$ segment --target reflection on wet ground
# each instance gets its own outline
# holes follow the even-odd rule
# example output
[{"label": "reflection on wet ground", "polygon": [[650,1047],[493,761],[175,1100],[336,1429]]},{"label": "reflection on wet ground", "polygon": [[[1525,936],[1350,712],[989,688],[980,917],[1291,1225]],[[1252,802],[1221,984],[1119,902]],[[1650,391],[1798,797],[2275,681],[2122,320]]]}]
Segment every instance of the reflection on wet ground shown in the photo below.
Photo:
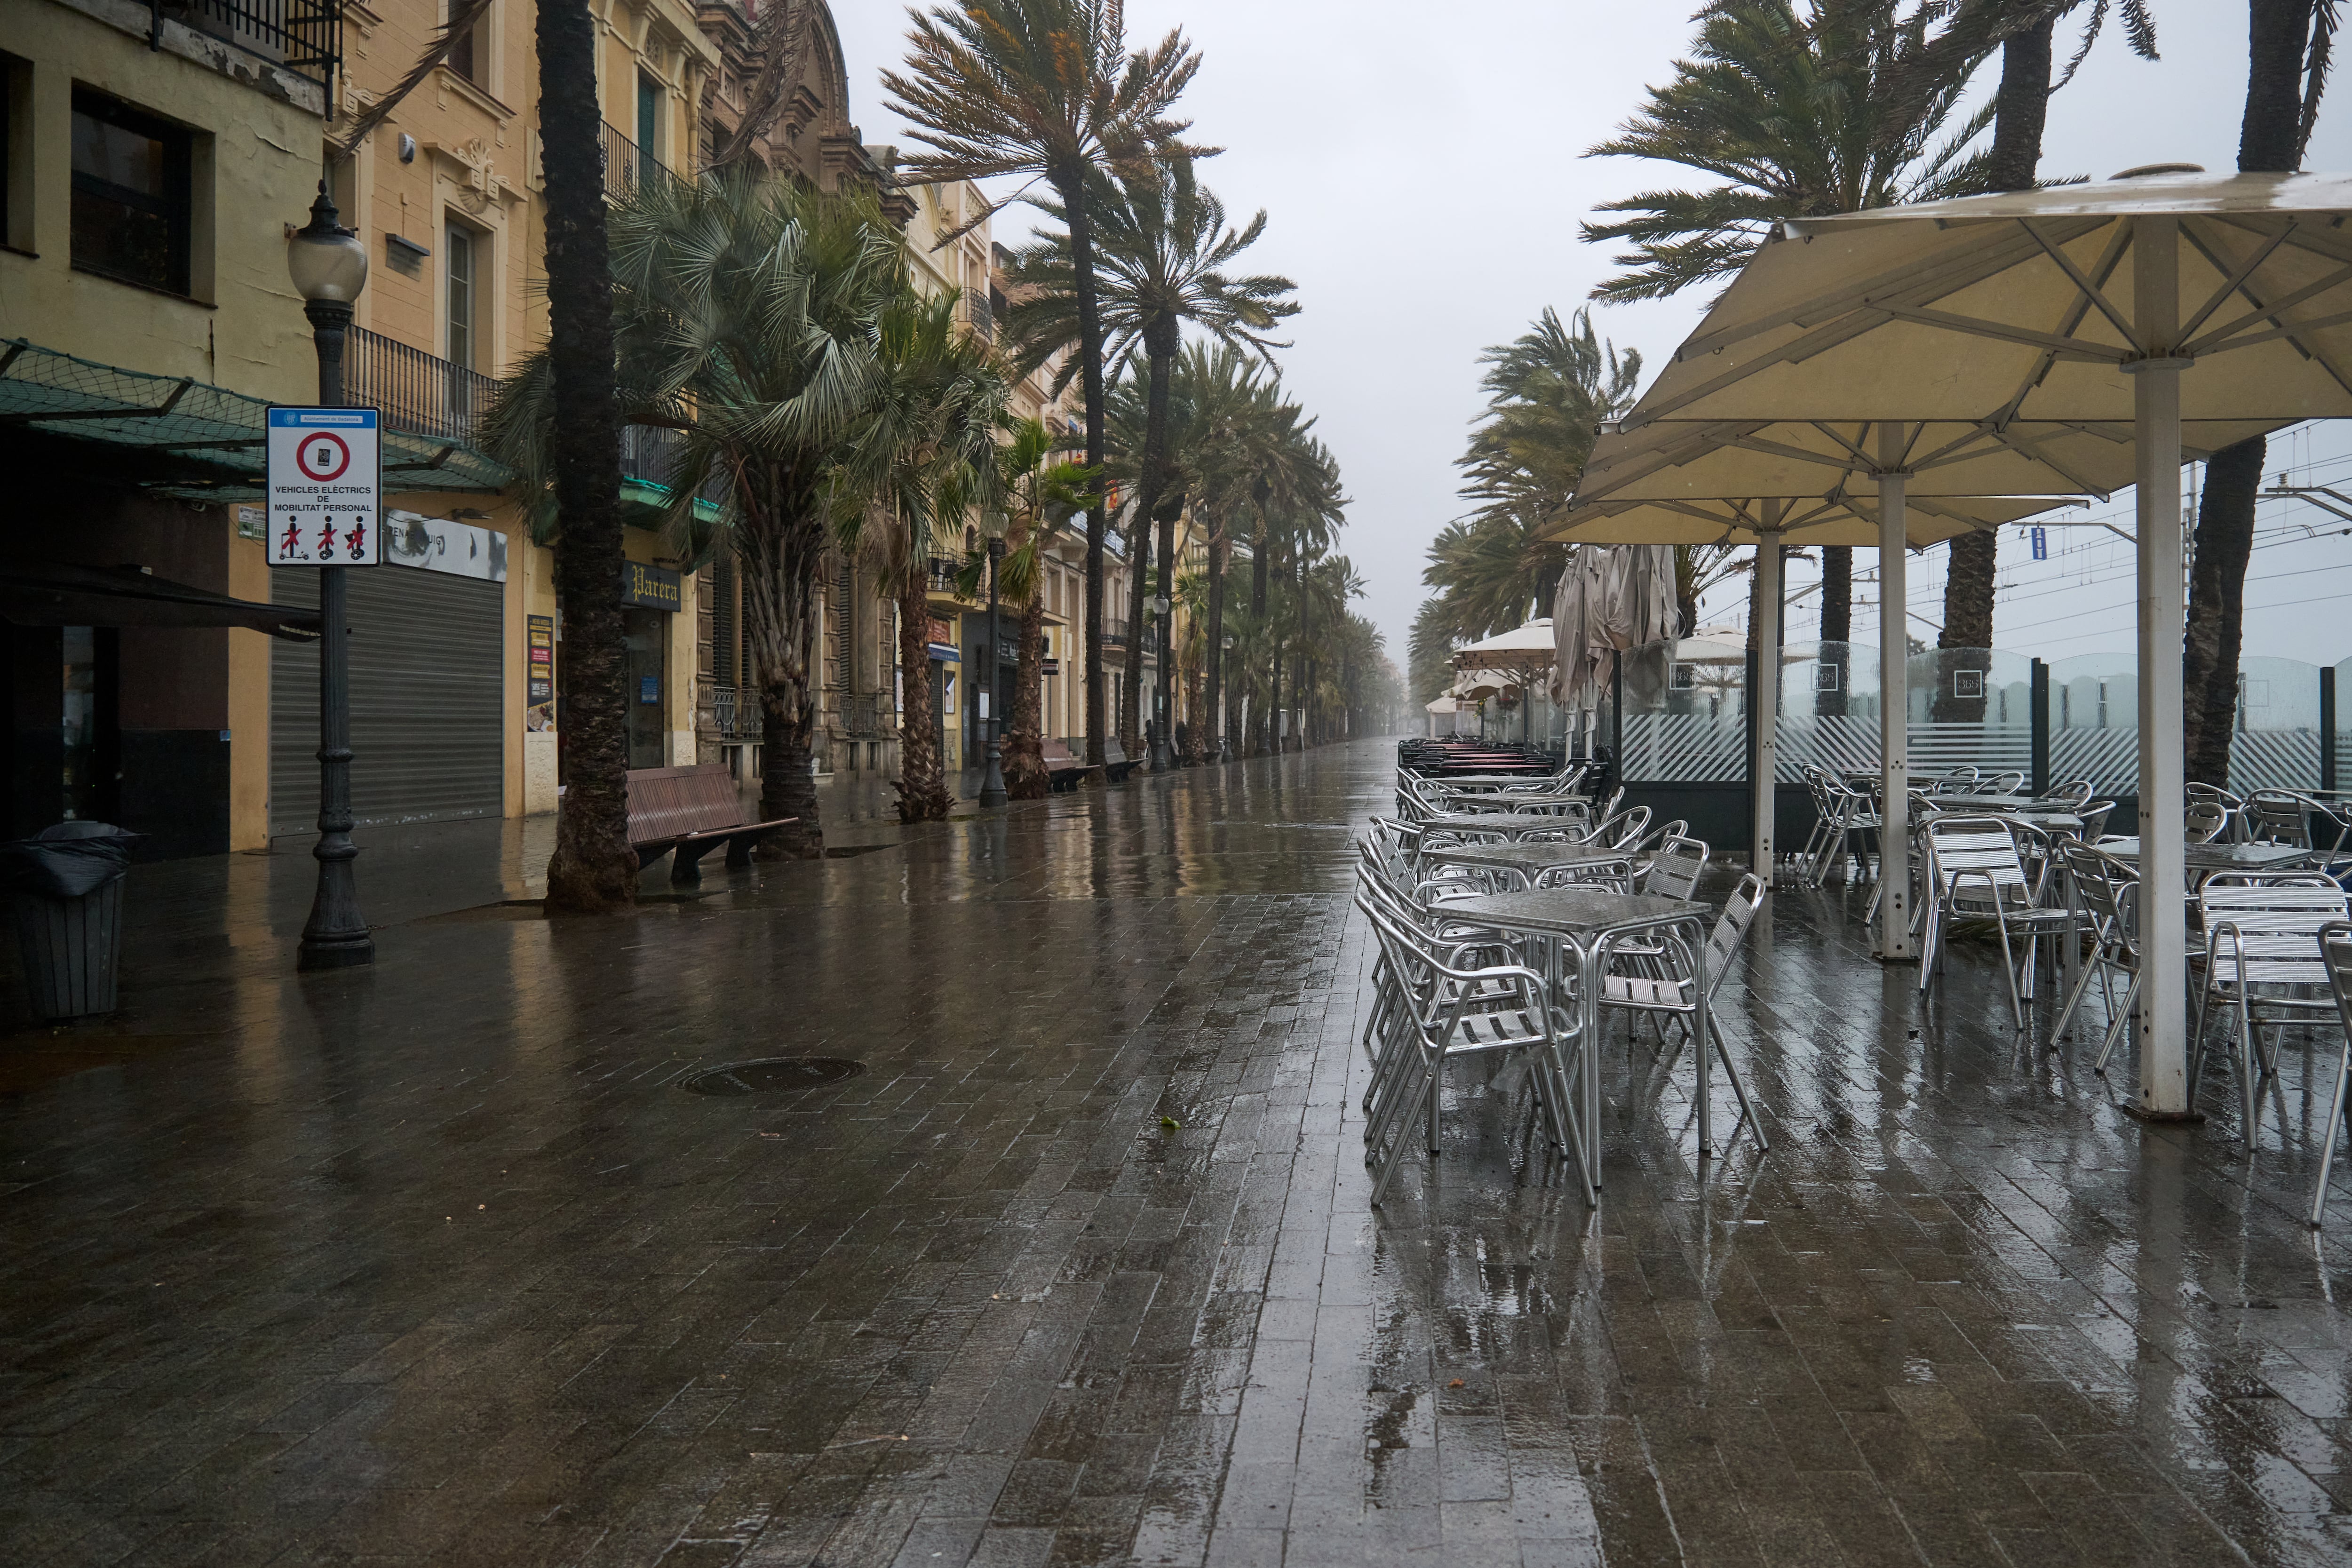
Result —
[{"label": "reflection on wet ground", "polygon": [[[2228,1122],[2151,1131],[2118,1115],[2083,1058],[2018,1049],[1991,963],[1964,953],[1931,1009],[1863,957],[1843,892],[1783,894],[1725,993],[1727,1029],[1772,1121],[1773,1153],[1736,1152],[1699,1182],[1686,1067],[1619,1042],[1609,1052],[1605,1205],[1596,1216],[1545,1178],[1522,1097],[1468,1074],[1448,1092],[1445,1153],[1371,1214],[1356,1116],[1367,943],[1349,909],[1346,824],[1386,805],[1391,752],[1373,743],[1128,784],[905,835],[836,784],[845,858],[729,873],[631,918],[527,919],[550,824],[470,825],[377,836],[360,866],[382,952],[374,970],[296,979],[287,972],[312,870],[301,848],[139,870],[125,1015],[96,1029],[14,1038],[0,1081],[0,1562],[14,1563],[1311,1563],[2342,1562],[2352,1555],[2352,1350],[2333,1292],[2347,1280],[2341,1227],[2315,1240],[2297,1221],[2330,1066],[2319,1037],[2292,1036],[2259,1153],[2238,1153]],[[690,1070],[798,1056],[855,1058],[862,1075],[771,1093],[684,1093]]]}]

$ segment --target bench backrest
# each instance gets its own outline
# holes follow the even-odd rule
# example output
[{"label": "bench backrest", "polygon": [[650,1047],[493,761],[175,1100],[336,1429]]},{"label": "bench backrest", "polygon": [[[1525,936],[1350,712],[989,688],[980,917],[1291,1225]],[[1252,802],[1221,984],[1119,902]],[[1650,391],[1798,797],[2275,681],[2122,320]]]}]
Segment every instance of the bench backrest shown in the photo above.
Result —
[{"label": "bench backrest", "polygon": [[724,763],[632,771],[627,773],[629,838],[635,845],[691,833],[742,825],[747,821],[733,776]]},{"label": "bench backrest", "polygon": [[1065,742],[1058,738],[1045,740],[1042,745],[1043,759],[1049,764],[1058,763],[1076,764],[1078,760]]},{"label": "bench backrest", "polygon": [[1106,742],[1105,756],[1106,763],[1111,764],[1126,763],[1129,760],[1116,739]]}]

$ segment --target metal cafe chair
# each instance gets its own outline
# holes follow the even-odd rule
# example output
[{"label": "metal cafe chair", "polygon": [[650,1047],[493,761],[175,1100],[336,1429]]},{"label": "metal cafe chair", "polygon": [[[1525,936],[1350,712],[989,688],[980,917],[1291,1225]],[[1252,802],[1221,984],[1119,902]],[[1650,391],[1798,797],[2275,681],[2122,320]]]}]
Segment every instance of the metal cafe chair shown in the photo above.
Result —
[{"label": "metal cafe chair", "polygon": [[1808,884],[1817,889],[1824,883],[1830,868],[1852,852],[1859,868],[1867,864],[1867,842],[1877,834],[1883,823],[1873,797],[1867,793],[1834,778],[1827,780],[1825,820],[1819,846],[1809,861]]},{"label": "metal cafe chair", "polygon": [[1799,854],[1800,860],[1810,868],[1818,858],[1834,816],[1834,803],[1838,793],[1846,787],[1843,780],[1836,778],[1826,768],[1815,763],[1801,763],[1801,777],[1814,809],[1815,820],[1805,845]]},{"label": "metal cafe chair", "polygon": [[[2229,1050],[2242,1090],[2242,1135],[2250,1146],[2255,1138],[2259,1082],[2275,1071],[2275,1046],[2265,1051],[2257,1032],[2263,1024],[2277,1028],[2301,1016],[2334,1009],[2336,1003],[2279,993],[2331,984],[2329,973],[2315,945],[2319,932],[2329,924],[2347,920],[2347,891],[2327,879],[2308,873],[2275,875],[2222,873],[2209,879],[2197,895],[2204,944],[2188,954],[2198,995],[2189,1088],[2192,1108],[2206,1047],[2206,1026],[2216,1004],[2225,1008],[2221,1047]],[[2257,986],[2273,994],[2256,995]]]},{"label": "metal cafe chair", "polygon": [[[1412,882],[1395,879],[1360,841],[1358,898],[1377,906],[1399,924],[1413,931],[1458,965],[1483,958],[1507,963],[1518,957],[1517,949],[1493,932],[1450,923],[1442,919],[1442,903],[1432,909],[1418,902],[1420,890]],[[1402,990],[1402,980],[1384,948],[1375,959],[1372,977],[1374,998],[1361,1042],[1378,1080],[1389,1045],[1393,1041],[1399,1008],[1406,1005]],[[1366,1090],[1365,1105],[1370,1104],[1371,1090]]]},{"label": "metal cafe chair", "polygon": [[[1662,1025],[1665,1017],[1678,1017],[1686,1035],[1695,1028],[1698,994],[1685,943],[1673,938],[1636,955],[1644,973],[1619,973],[1615,962],[1623,950],[1612,952],[1612,972],[1602,975],[1601,999],[1604,1019],[1612,1011],[1637,1018],[1646,1015]],[[1730,1083],[1740,1109],[1740,1120],[1762,1152],[1769,1147],[1737,1066],[1727,1053],[1711,1005],[1766,896],[1762,879],[1751,873],[1742,877],[1704,943],[1706,995],[1709,1001],[1708,1038],[1699,1048],[1714,1050]]]},{"label": "metal cafe chair", "polygon": [[2201,844],[2228,839],[2231,818],[2231,810],[2215,799],[2193,799],[2185,807],[2184,821],[2188,842]]},{"label": "metal cafe chair", "polygon": [[[1957,921],[1986,921],[1994,924],[2000,937],[2014,1018],[2019,1029],[2026,1026],[2023,1001],[2032,998],[2040,939],[2063,931],[2068,911],[2049,907],[2043,899],[2048,860],[2042,855],[2043,876],[2029,880],[2016,838],[2036,831],[2022,822],[2005,817],[1953,816],[1936,818],[1927,826],[1927,853],[1935,895],[1927,911],[1927,934],[1922,954],[1920,989],[1925,992],[1946,961],[1948,927]],[[2011,941],[2012,931],[2024,936],[2026,949],[2023,965],[2018,964]]]},{"label": "metal cafe chair", "polygon": [[1523,964],[1497,964],[1467,970],[1449,963],[1440,948],[1367,899],[1359,898],[1396,979],[1399,1005],[1393,1010],[1391,1037],[1376,1068],[1365,1133],[1367,1163],[1374,1172],[1370,1203],[1378,1206],[1405,1152],[1419,1135],[1433,1158],[1440,1150],[1440,1083],[1447,1061],[1472,1055],[1496,1054],[1525,1058],[1555,1147],[1569,1150],[1572,1138],[1560,1031],[1539,973]]},{"label": "metal cafe chair", "polygon": [[1930,794],[1957,794],[1974,793],[1979,777],[1979,770],[1971,765],[1962,765],[1948,770],[1930,786]]},{"label": "metal cafe chair", "polygon": [[2312,803],[2305,796],[2289,791],[2263,789],[2251,792],[2246,797],[2241,815],[2248,842],[2312,847],[2305,815]]},{"label": "metal cafe chair", "polygon": [[2014,795],[2023,792],[2027,775],[2021,771],[2000,772],[1980,784],[1980,792],[1992,795]]},{"label": "metal cafe chair", "polygon": [[2193,812],[2200,804],[2210,803],[2222,808],[2230,830],[2222,835],[2222,841],[2239,841],[2237,831],[2242,825],[2242,809],[2244,803],[2240,797],[2216,786],[2192,781],[2184,785],[2185,805]]},{"label": "metal cafe chair", "polygon": [[2087,778],[2063,783],[2052,791],[2048,798],[2063,803],[2075,809],[2078,814],[2095,794],[2095,785]]},{"label": "metal cafe chair", "polygon": [[[2102,1045],[2093,1070],[2103,1076],[2108,1058],[2121,1037],[2140,987],[2137,931],[2137,873],[2133,864],[2085,844],[2067,843],[2059,847],[2076,898],[2089,924],[2091,952],[2051,1031],[2050,1048],[2054,1050],[2096,980],[2107,1015]],[[2118,977],[2126,981],[2120,1002],[2114,987]]]},{"label": "metal cafe chair", "polygon": [[2344,1036],[2338,1047],[2335,1083],[2308,1221],[2315,1230],[2322,1226],[2338,1134],[2346,1121],[2347,1080],[2352,1080],[2352,923],[2335,921],[2323,926],[2318,933],[2318,948]]}]

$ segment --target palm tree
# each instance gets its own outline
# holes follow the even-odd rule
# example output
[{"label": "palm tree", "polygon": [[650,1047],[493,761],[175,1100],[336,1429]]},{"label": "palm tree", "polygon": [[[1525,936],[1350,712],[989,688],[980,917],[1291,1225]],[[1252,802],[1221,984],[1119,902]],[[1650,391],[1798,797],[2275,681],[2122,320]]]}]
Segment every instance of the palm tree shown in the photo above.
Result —
[{"label": "palm tree", "polygon": [[[2256,496],[2268,445],[2258,436],[2216,451],[2209,461],[2194,539],[2184,655],[2185,744],[2189,777],[2226,784],[2238,696],[2245,572],[2251,552]],[[2339,14],[2336,0],[2249,0],[2250,74],[2238,159],[2241,172],[2292,171],[2301,165],[2325,89]]]},{"label": "palm tree", "polygon": [[545,433],[557,526],[557,582],[569,613],[563,662],[566,769],[554,850],[548,868],[546,903],[550,911],[591,912],[629,904],[635,897],[635,860],[628,840],[626,704],[620,606],[613,587],[625,571],[614,379],[614,312],[602,169],[602,121],[593,86],[597,26],[585,0],[545,0],[537,9],[541,140],[545,181],[545,254],[551,340],[541,353],[547,376],[564,392]]},{"label": "palm tree", "polygon": [[[1948,35],[1939,73],[1920,69],[1925,22],[1902,16],[1900,0],[1815,0],[1801,13],[1794,0],[1720,0],[1701,12],[1693,59],[1676,61],[1675,80],[1649,90],[1648,106],[1588,154],[1643,157],[1678,163],[1727,182],[1711,189],[1648,191],[1602,205],[1600,210],[1637,216],[1581,227],[1587,241],[1631,240],[1633,247],[1614,259],[1629,269],[1594,289],[1593,297],[1612,301],[1659,298],[1735,273],[1776,222],[1979,190],[1988,153],[1969,151],[1994,112],[1990,105],[1946,133],[1986,43],[1956,58],[1958,32]],[[1843,551],[1824,560],[1825,607],[1851,604],[1851,552]],[[1823,640],[1846,641],[1852,628],[1824,616]]]},{"label": "palm tree", "polygon": [[935,536],[971,507],[992,505],[997,498],[997,433],[1004,419],[1009,389],[1001,365],[983,342],[957,324],[955,292],[921,301],[908,289],[882,310],[875,333],[877,373],[866,410],[839,441],[831,481],[839,545],[868,554],[897,600],[900,668],[904,678],[898,810],[902,822],[946,820],[951,804],[927,681],[929,564]]},{"label": "palm tree", "polygon": [[[1174,521],[1181,510],[1181,488],[1170,469],[1169,412],[1173,369],[1187,321],[1222,342],[1249,345],[1271,364],[1272,328],[1298,310],[1291,280],[1276,275],[1228,276],[1226,268],[1264,233],[1267,215],[1261,209],[1244,228],[1228,227],[1222,201],[1197,181],[1191,156],[1179,150],[1152,165],[1121,175],[1097,174],[1091,183],[1099,305],[1110,376],[1123,375],[1139,346],[1146,361],[1145,426],[1137,461],[1138,518],[1159,526],[1158,553],[1164,565],[1172,559]],[[1072,229],[1046,234],[1019,255],[1011,274],[1024,294],[1007,314],[1007,331],[1025,374],[1079,338]],[[1157,709],[1163,717],[1152,760],[1155,771],[1166,763],[1165,716],[1172,712],[1169,616],[1160,616]],[[1131,588],[1139,597],[1144,579],[1138,548]],[[1139,659],[1130,647],[1130,711]],[[1067,213],[1044,203],[1048,213],[1067,221]],[[1143,620],[1139,609],[1129,625],[1139,634]]]},{"label": "palm tree", "polygon": [[[1122,0],[966,0],[957,8],[915,15],[907,71],[883,73],[892,108],[913,126],[912,137],[930,149],[904,164],[915,182],[947,182],[1020,175],[1052,186],[1068,226],[1087,431],[1086,466],[1100,479],[1105,416],[1103,331],[1099,311],[1089,181],[1103,169],[1139,167],[1155,153],[1178,150],[1186,126],[1169,113],[1201,63],[1179,29],[1171,29],[1155,48],[1128,52]],[[1088,511],[1086,611],[1087,762],[1098,771],[1104,761],[1105,709],[1101,670],[1103,564],[1108,521],[1099,489]]]},{"label": "palm tree", "polygon": [[[2077,68],[2101,29],[2110,6],[2098,0],[2064,77],[2053,85],[2054,25],[2083,0],[1965,0],[1937,37],[1917,53],[1912,68],[1923,95],[1947,84],[1964,83],[1995,47],[2001,58],[1991,146],[1979,171],[1979,190],[1991,192],[2028,189],[2037,183],[2048,97]],[[1988,648],[1992,641],[1998,551],[1996,534],[1989,531],[1961,534],[1950,542],[1938,647],[1948,648]],[[1984,699],[1959,697],[1940,667],[1932,712],[1937,721],[1981,720]],[[2154,26],[2143,0],[2123,0],[2122,14],[2129,46],[2146,59],[2157,58]],[[1825,603],[1823,638],[1832,636]]]},{"label": "palm tree", "polygon": [[1084,510],[1092,492],[1093,474],[1082,465],[1056,459],[1057,440],[1039,420],[1028,419],[1012,425],[1010,439],[997,449],[999,485],[1007,522],[1007,552],[1002,563],[1003,595],[1021,608],[1016,684],[1008,711],[1003,751],[1003,769],[1009,799],[1041,799],[1049,792],[1050,779],[1044,759],[1041,708],[1045,563],[1067,519]]},{"label": "palm tree", "polygon": [[[828,526],[833,485],[842,475],[840,442],[869,407],[883,377],[875,345],[880,320],[906,289],[902,240],[869,195],[824,196],[747,168],[730,168],[695,182],[647,182],[611,214],[613,311],[620,406],[630,421],[678,433],[664,526],[673,552],[695,561],[730,547],[740,568],[751,678],[761,701],[767,753],[761,809],[764,817],[797,819],[761,848],[764,855],[819,856],[824,842],[812,769],[818,668],[817,586],[833,545]],[[545,493],[568,477],[547,435],[573,395],[545,351],[526,362],[495,412],[489,441],[530,493]],[[582,614],[612,599],[606,578],[568,591]],[[717,500],[723,519],[715,535],[698,522],[698,501]]]}]

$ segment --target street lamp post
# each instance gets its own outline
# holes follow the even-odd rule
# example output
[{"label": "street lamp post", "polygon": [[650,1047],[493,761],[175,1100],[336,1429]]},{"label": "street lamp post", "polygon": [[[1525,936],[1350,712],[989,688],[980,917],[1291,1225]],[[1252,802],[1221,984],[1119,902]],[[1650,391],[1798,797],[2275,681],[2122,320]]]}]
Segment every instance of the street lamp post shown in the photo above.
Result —
[{"label": "street lamp post", "polygon": [[[319,837],[312,852],[319,867],[313,906],[299,942],[298,969],[326,969],[371,963],[375,953],[372,935],[358,905],[353,863],[359,851],[351,840],[348,568],[331,565],[320,568],[320,747],[321,779]],[[343,227],[322,179],[308,225],[289,237],[289,268],[314,331],[321,405],[341,406],[344,402],[341,356],[356,299],[368,279],[367,251],[354,232]]]},{"label": "street lamp post", "polygon": [[983,719],[986,732],[984,773],[978,803],[983,808],[1004,806],[1008,798],[1002,770],[1002,697],[1000,640],[999,575],[1005,548],[1002,534],[992,535],[986,543],[989,562],[988,710]]},{"label": "street lamp post", "polygon": [[1225,713],[1235,707],[1232,690],[1229,656],[1235,646],[1236,638],[1232,633],[1223,634],[1219,651],[1218,687],[1221,712],[1207,716],[1215,726],[1215,760],[1222,763],[1234,759],[1228,742],[1230,727]]}]

